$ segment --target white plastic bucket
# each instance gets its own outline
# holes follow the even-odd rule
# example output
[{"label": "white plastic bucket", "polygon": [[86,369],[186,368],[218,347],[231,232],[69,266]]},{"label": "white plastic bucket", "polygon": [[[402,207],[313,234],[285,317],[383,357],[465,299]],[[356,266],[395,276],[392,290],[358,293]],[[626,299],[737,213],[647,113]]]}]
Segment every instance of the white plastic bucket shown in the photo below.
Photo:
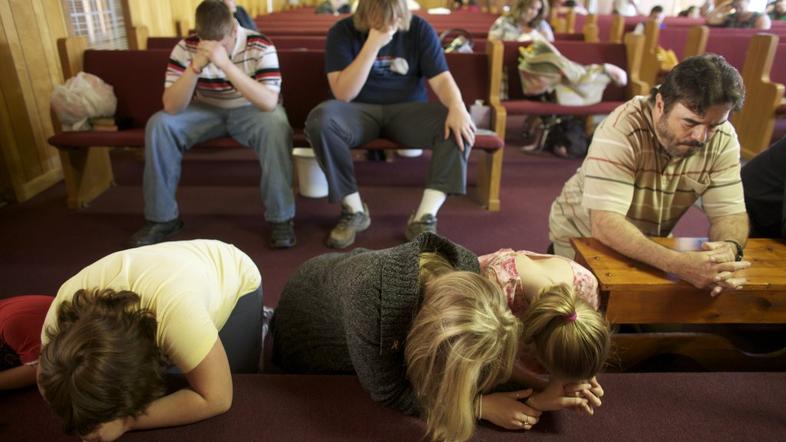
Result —
[{"label": "white plastic bucket", "polygon": [[423,151],[422,149],[398,149],[397,152],[398,155],[404,157],[417,157],[421,155],[422,155]]},{"label": "white plastic bucket", "polygon": [[328,186],[326,178],[317,161],[314,153],[311,148],[294,148],[293,155],[298,178],[299,192],[302,196],[312,198],[320,198],[328,195]]}]

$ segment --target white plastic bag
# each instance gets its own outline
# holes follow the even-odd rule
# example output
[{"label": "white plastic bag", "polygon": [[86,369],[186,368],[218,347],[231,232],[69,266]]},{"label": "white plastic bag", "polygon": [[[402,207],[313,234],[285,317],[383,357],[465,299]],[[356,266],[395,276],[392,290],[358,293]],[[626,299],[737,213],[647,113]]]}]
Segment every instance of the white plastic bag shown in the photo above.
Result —
[{"label": "white plastic bag", "polygon": [[98,117],[109,117],[114,115],[117,107],[117,99],[114,93],[113,87],[107,84],[97,76],[80,71],[76,76],[68,79],[64,85],[55,86],[51,98],[51,105],[58,118],[63,125],[63,130],[87,130],[91,128],[87,118]]}]

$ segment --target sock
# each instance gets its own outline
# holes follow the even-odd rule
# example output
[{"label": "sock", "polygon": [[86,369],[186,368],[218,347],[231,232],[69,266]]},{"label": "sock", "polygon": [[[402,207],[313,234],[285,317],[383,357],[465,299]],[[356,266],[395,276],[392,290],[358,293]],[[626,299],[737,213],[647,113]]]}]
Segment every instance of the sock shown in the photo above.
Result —
[{"label": "sock", "polygon": [[435,216],[445,201],[447,197],[446,193],[438,190],[430,189],[425,189],[423,195],[420,205],[414,217],[415,220],[420,220],[423,215],[427,214],[431,214]]},{"label": "sock", "polygon": [[363,204],[358,191],[351,194],[344,197],[342,201],[342,205],[350,208],[353,213],[360,212],[364,212]]}]

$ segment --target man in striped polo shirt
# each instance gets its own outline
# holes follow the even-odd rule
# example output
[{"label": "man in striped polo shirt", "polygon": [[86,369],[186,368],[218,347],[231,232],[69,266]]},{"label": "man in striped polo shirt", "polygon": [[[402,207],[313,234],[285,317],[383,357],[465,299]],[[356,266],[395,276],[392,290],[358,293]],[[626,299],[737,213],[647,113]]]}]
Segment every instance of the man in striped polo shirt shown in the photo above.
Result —
[{"label": "man in striped polo shirt", "polygon": [[[585,161],[577,172],[565,185],[560,196],[552,203],[549,224],[555,253],[569,257],[575,256],[569,238],[592,236],[624,255],[671,273],[699,288],[708,288],[714,296],[726,289],[740,288],[746,281],[734,275],[734,271],[749,267],[750,263],[741,260],[743,247],[748,237],[748,222],[740,177],[740,147],[733,127],[728,120],[730,112],[740,108],[744,99],[744,88],[740,74],[719,55],[706,55],[686,59],[667,75],[660,87],[653,90],[650,96],[635,97],[615,110],[597,128]],[[710,222],[709,239],[701,252],[678,252],[656,244],[646,236],[668,236],[679,219],[700,196]]]},{"label": "man in striped polo shirt", "polygon": [[220,0],[204,0],[196,10],[196,34],[181,41],[173,50],[167,67],[163,100],[164,110],[153,115],[147,123],[145,136],[146,148],[145,154],[144,191],[146,225],[132,236],[128,244],[133,247],[160,242],[180,230],[182,225],[175,194],[180,175],[182,154],[198,142],[229,135],[242,144],[251,147],[256,151],[262,170],[260,187],[265,206],[265,219],[270,225],[270,246],[274,248],[292,247],[295,243],[293,224],[295,210],[292,186],[292,131],[285,112],[279,102],[281,78],[275,47],[265,36],[242,28],[232,16],[228,7]]}]

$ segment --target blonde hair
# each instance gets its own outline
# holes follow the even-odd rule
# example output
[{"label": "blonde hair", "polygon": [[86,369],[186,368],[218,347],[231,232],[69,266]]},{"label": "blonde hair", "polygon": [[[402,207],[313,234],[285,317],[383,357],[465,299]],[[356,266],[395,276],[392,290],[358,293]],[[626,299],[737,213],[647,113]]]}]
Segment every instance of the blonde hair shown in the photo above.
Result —
[{"label": "blonde hair", "polygon": [[397,19],[401,19],[398,25],[398,30],[403,31],[408,31],[410,26],[411,14],[407,6],[406,0],[359,0],[357,9],[353,15],[353,24],[356,29],[361,32],[366,32],[372,29],[381,29],[395,24]]},{"label": "blonde hair", "polygon": [[586,302],[576,297],[569,286],[563,284],[546,288],[529,307],[522,319],[523,326],[522,339],[524,344],[534,346],[535,355],[550,374],[564,379],[577,380],[589,379],[602,369],[608,357],[610,349],[610,329],[609,324],[602,315]]},{"label": "blonde hair", "polygon": [[509,310],[506,299],[500,287],[483,276],[472,272],[454,271],[438,275],[426,283],[422,304],[414,320],[406,341],[405,356],[408,377],[422,407],[422,414],[426,421],[428,434],[435,440],[467,440],[473,435],[475,427],[475,405],[478,395],[509,379],[516,358],[521,325],[518,319]]}]

